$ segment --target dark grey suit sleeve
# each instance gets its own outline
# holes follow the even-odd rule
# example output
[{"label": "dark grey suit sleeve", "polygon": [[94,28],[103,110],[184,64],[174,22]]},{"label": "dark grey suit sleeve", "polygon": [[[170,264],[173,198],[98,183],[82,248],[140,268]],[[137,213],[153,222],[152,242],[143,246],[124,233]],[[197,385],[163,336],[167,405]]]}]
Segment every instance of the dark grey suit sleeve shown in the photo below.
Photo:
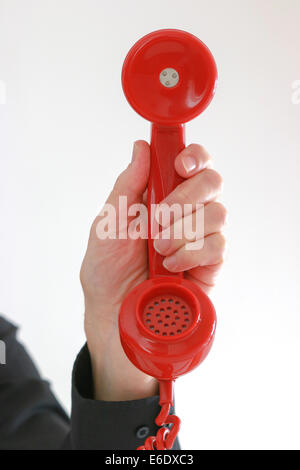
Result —
[{"label": "dark grey suit sleeve", "polygon": [[4,342],[6,353],[6,364],[0,364],[0,449],[59,449],[69,431],[69,421],[67,416],[51,391],[49,383],[41,379],[36,367],[25,349],[16,339],[17,327],[0,317],[0,339]]},{"label": "dark grey suit sleeve", "polygon": [[[143,444],[146,438],[151,435],[155,435],[158,429],[154,421],[160,410],[159,401],[159,396],[143,399],[130,401],[116,402],[99,401],[93,400],[93,384],[90,358],[87,346],[85,345],[79,354],[76,360],[73,372],[72,385],[72,408],[70,444],[72,448],[81,449],[129,450],[134,449]],[[178,441],[176,439],[173,449],[179,449]]]},{"label": "dark grey suit sleeve", "polygon": [[[0,449],[76,449],[132,450],[142,444],[147,436],[156,434],[157,430],[154,421],[160,409],[158,396],[140,400],[121,402],[111,402],[97,401],[93,399],[93,384],[90,357],[86,344],[80,351],[74,365],[72,377],[72,410],[71,422],[52,392],[49,383],[41,378],[32,360],[24,348],[16,339],[16,327],[0,316],[0,340],[4,341],[6,348],[6,364],[0,364]],[[179,449],[178,440],[172,448]]]}]

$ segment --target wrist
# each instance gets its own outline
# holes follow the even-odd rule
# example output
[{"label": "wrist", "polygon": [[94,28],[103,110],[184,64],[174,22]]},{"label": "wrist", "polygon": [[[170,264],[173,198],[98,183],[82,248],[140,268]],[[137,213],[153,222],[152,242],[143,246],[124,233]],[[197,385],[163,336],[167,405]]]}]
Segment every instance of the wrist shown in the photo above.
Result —
[{"label": "wrist", "polygon": [[140,399],[150,397],[158,394],[158,384],[156,379],[147,375],[135,367],[128,359],[123,350],[120,340],[116,317],[115,315],[105,316],[99,322],[99,316],[97,322],[91,321],[94,316],[90,316],[90,312],[86,312],[85,323],[85,331],[91,359],[94,387],[94,397],[96,400],[113,401],[126,401]]},{"label": "wrist", "polygon": [[113,401],[128,401],[146,398],[157,395],[159,390],[157,381],[152,377],[148,376],[137,369],[132,373],[127,369],[122,373],[114,374],[102,367],[98,369],[96,364],[92,361],[92,366],[94,386],[94,400]]}]

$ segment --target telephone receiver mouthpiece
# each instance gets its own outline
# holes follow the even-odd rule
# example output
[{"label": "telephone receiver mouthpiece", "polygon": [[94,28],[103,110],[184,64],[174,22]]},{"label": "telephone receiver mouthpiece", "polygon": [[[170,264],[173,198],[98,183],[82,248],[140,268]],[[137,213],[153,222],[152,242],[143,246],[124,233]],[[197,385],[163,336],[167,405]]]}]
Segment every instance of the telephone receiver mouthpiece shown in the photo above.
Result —
[{"label": "telephone receiver mouthpiece", "polygon": [[183,273],[171,273],[163,267],[163,257],[153,249],[153,236],[162,230],[152,213],[152,209],[184,180],[175,172],[174,161],[179,152],[185,148],[184,124],[202,113],[213,98],[217,80],[217,71],[215,61],[207,46],[196,37],[184,31],[173,29],[164,29],[149,34],[137,41],[127,54],[122,69],[122,84],[125,96],[134,110],[151,123],[151,162],[148,186],[148,252],[149,278],[129,292],[122,304],[119,316],[119,327],[121,343],[127,356],[136,367],[159,380],[161,412],[156,421],[158,426],[173,424],[171,431],[164,427],[159,430],[157,435],[147,439],[142,449],[171,449],[179,429],[179,418],[169,414],[173,399],[172,386],[175,379],[198,366],[206,357],[212,345],[216,326],[216,314],[211,301],[198,285],[185,278]]}]

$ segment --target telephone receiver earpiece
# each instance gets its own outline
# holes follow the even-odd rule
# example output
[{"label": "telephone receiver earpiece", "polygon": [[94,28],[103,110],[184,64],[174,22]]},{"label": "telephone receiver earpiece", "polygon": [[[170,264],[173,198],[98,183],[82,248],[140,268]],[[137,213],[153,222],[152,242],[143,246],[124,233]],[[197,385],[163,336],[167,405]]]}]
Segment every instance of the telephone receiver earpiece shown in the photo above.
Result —
[{"label": "telephone receiver earpiece", "polygon": [[160,227],[152,211],[183,179],[175,172],[174,161],[179,152],[185,147],[184,134],[184,124],[199,115],[208,105],[213,97],[217,78],[217,69],[211,52],[200,40],[191,34],[180,30],[166,29],[153,32],[140,39],[130,50],[125,59],[122,71],[122,84],[125,95],[129,103],[137,113],[152,123],[151,140],[151,165],[148,186],[148,252],[149,278],[131,291],[122,303],[119,316],[119,327],[121,343],[127,356],[136,367],[159,380],[161,412],[156,421],[157,425],[173,424],[171,430],[161,427],[156,437],[148,438],[142,448],[151,449],[171,449],[179,429],[179,418],[168,414],[173,401],[172,386],[175,379],[193,369],[201,363],[207,355],[212,345],[216,326],[216,314],[211,301],[198,285],[184,278],[183,273],[172,273],[163,268],[163,257],[153,249],[153,235],[159,233]]},{"label": "telephone receiver earpiece", "polygon": [[150,33],[135,43],[126,56],[122,71],[122,84],[125,95],[129,103],[136,112],[152,123],[170,126],[182,124],[191,120],[203,112],[213,98],[217,79],[217,70],[213,56],[205,44],[196,37],[184,31],[172,29],[165,29]]}]

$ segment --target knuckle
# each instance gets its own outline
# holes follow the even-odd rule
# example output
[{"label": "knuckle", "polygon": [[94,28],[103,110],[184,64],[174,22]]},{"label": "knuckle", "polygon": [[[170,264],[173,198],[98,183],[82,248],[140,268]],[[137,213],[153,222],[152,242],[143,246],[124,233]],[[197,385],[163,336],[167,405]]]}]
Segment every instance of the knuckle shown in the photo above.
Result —
[{"label": "knuckle", "polygon": [[175,203],[179,203],[180,205],[192,203],[193,202],[192,197],[188,188],[188,186],[185,181],[178,186],[176,191],[174,191],[174,198],[172,202]]},{"label": "knuckle", "polygon": [[226,244],[226,240],[224,234],[220,233],[218,233],[212,237],[212,249],[211,256],[212,254],[213,263],[215,264],[219,263],[223,261]]},{"label": "knuckle", "polygon": [[223,184],[223,180],[221,176],[218,172],[213,169],[206,169],[205,171],[204,169],[203,175],[208,184],[215,189],[219,189],[221,188]]},{"label": "knuckle", "polygon": [[179,196],[180,202],[185,203],[192,203],[193,201],[193,200],[191,196],[190,192],[187,187],[183,185],[180,192],[180,198]]},{"label": "knuckle", "polygon": [[226,245],[226,239],[223,233],[222,234],[221,232],[216,235],[216,252],[222,257],[224,253]]},{"label": "knuckle", "polygon": [[212,208],[213,220],[214,218],[215,223],[222,227],[224,224],[225,226],[227,215],[227,210],[225,206],[222,203],[218,202],[214,202]]},{"label": "knuckle", "polygon": [[205,163],[212,159],[211,158],[210,154],[207,151],[204,146],[201,145],[196,143],[193,143],[186,147],[187,152],[196,156]]},{"label": "knuckle", "polygon": [[200,153],[198,154],[205,152],[206,154],[206,152],[205,148],[201,145],[196,143],[192,143],[188,145],[187,149],[192,152],[195,153]]}]

